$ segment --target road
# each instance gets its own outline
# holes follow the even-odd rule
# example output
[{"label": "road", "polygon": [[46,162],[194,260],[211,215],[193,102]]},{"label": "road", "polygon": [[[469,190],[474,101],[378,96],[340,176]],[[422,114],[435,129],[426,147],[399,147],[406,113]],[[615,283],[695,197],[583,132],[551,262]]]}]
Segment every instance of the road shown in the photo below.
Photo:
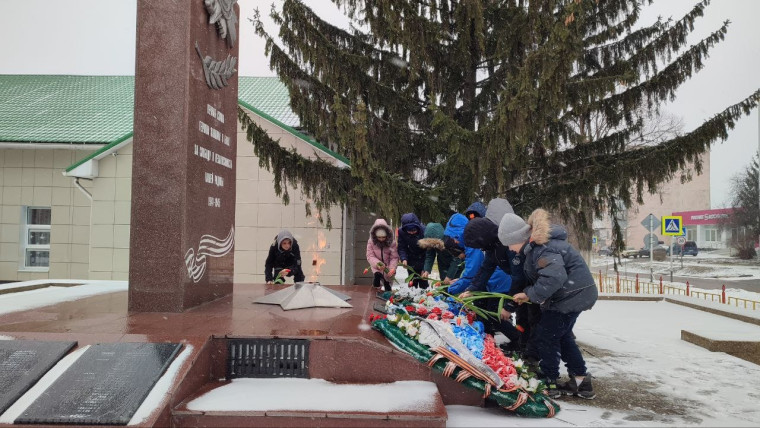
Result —
[{"label": "road", "polygon": [[[671,279],[675,282],[688,282],[693,287],[720,290],[725,283],[727,289],[733,288],[756,292],[760,292],[760,278],[752,278],[744,279],[734,278],[730,279],[722,278],[718,279],[695,276],[684,276],[674,275]],[[621,276],[626,276],[634,279],[636,275],[636,270],[645,270],[645,272],[639,272],[639,278],[643,280],[649,280],[649,272],[645,265],[638,264],[630,269],[635,271],[633,272],[627,271],[625,263],[631,262],[623,259],[624,265],[618,265]],[[665,281],[671,281],[670,273],[666,273],[668,268],[661,265],[655,265],[654,279],[658,280],[661,274]],[[603,267],[596,265],[591,272],[598,273],[600,268],[604,274],[611,275],[615,274],[611,263],[607,266]],[[674,267],[680,266],[680,263],[674,262]]]},{"label": "road", "polygon": [[[722,289],[723,284],[728,289],[732,288],[745,290],[755,292],[760,292],[760,279],[732,280],[707,278],[675,276],[671,279],[675,282],[689,282],[690,286],[705,289]],[[647,273],[640,273],[638,278],[649,280],[649,274]],[[621,270],[621,277],[624,276],[635,278],[636,273],[630,273],[624,274]],[[662,275],[664,281],[670,281],[670,275]],[[655,273],[655,280],[659,280],[660,273]]]}]

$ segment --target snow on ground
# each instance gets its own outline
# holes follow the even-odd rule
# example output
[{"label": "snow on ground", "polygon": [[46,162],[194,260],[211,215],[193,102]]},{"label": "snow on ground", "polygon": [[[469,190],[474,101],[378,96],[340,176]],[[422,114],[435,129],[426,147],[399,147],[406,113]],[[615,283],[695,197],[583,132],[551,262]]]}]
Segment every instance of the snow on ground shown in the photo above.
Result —
[{"label": "snow on ground", "polygon": [[582,313],[574,331],[585,354],[588,370],[593,376],[597,399],[589,401],[567,397],[559,400],[562,409],[554,419],[531,419],[517,417],[495,408],[487,409],[463,406],[447,406],[449,427],[640,426],[757,426],[760,415],[757,381],[760,377],[760,367],[722,352],[714,353],[680,339],[680,331],[684,329],[709,337],[760,341],[760,326],[750,324],[665,302],[599,301],[592,310]]},{"label": "snow on ground", "polygon": [[548,419],[542,418],[525,418],[506,414],[504,410],[496,408],[483,408],[467,406],[453,405],[446,406],[448,416],[447,427],[549,427],[600,426],[645,426],[639,421],[631,421],[624,419],[628,415],[617,412],[612,412],[601,409],[573,404],[569,404],[565,401],[560,402],[562,410],[553,418]]},{"label": "snow on ground", "polygon": [[[682,261],[679,257],[674,257],[672,265],[673,275],[700,278],[705,278],[731,280],[737,280],[756,279],[760,278],[760,264],[755,260],[743,260],[728,258],[724,256],[711,258],[685,256]],[[650,273],[650,262],[648,258],[626,259],[621,257],[618,267],[621,274]],[[591,265],[592,273],[601,270],[605,273],[611,275],[615,274],[613,266],[613,257],[606,256],[602,257],[594,256]],[[652,265],[656,275],[670,275],[671,267],[670,257],[664,261],[653,261]]]},{"label": "snow on ground", "polygon": [[39,280],[4,284],[3,289],[23,287],[29,285],[52,283],[83,284],[75,286],[53,286],[27,291],[4,294],[0,295],[0,314],[4,314],[46,306],[66,301],[71,301],[96,295],[128,290],[127,281],[95,281],[81,280],[77,281]]},{"label": "snow on ground", "polygon": [[16,418],[22,414],[39,396],[63,374],[90,346],[87,345],[72,352],[65,356],[52,368],[31,388],[0,416],[0,423],[13,424]]},{"label": "snow on ground", "polygon": [[[714,352],[680,340],[681,329],[714,337],[726,336],[734,339],[741,336],[745,340],[760,341],[760,326],[754,325],[666,302],[644,302],[600,301],[594,308],[579,317],[575,330],[578,341],[589,355],[587,362],[588,369],[595,377],[595,388],[600,390],[599,403],[609,407],[633,411],[640,422],[649,421],[657,425],[683,424],[749,426],[756,425],[760,417],[760,408],[756,405],[760,395],[756,383],[760,376],[760,366],[748,362],[724,353]],[[650,408],[639,405],[651,399],[663,400]],[[617,423],[608,419],[602,424],[608,425]],[[605,399],[604,394],[609,394],[612,400]],[[620,394],[628,389],[634,392]]]},{"label": "snow on ground", "polygon": [[435,401],[438,391],[435,383],[422,381],[401,381],[385,384],[335,384],[322,379],[307,379],[279,378],[277,379],[233,379],[231,383],[212,390],[188,403],[188,409],[198,411],[263,411],[286,410],[321,411],[338,411],[349,412],[356,411],[375,412],[432,410],[435,406]]}]

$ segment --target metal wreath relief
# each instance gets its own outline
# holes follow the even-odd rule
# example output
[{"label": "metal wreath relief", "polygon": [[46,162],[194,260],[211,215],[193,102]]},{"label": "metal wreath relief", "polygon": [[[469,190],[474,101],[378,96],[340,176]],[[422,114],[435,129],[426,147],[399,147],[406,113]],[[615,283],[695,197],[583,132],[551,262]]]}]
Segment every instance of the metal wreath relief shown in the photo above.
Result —
[{"label": "metal wreath relief", "polygon": [[209,24],[216,24],[219,33],[222,38],[227,40],[230,47],[234,47],[236,42],[236,25],[238,20],[234,10],[234,5],[238,0],[204,0],[204,4],[209,14]]},{"label": "metal wreath relief", "polygon": [[198,54],[202,61],[206,82],[209,87],[213,89],[222,89],[228,85],[227,79],[229,79],[236,71],[235,67],[237,59],[229,55],[222,61],[216,61],[208,55],[204,57],[197,42],[196,41],[195,47]]}]

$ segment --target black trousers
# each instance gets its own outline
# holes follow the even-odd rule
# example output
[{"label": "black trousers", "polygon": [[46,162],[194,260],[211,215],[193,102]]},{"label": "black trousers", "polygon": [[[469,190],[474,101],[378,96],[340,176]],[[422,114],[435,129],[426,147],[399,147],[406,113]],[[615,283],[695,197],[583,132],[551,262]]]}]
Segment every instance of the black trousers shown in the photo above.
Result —
[{"label": "black trousers", "polygon": [[536,327],[541,319],[541,312],[539,304],[522,304],[517,307],[516,313],[516,323],[524,330],[520,339],[520,348],[525,356],[539,360],[535,337]]},{"label": "black trousers", "polygon": [[[407,265],[412,268],[417,274],[421,274],[424,267],[424,260],[419,261],[411,262]],[[428,281],[420,278],[415,278],[411,286],[419,288],[424,289],[428,288]]]},{"label": "black trousers", "polygon": [[373,286],[377,288],[378,288],[382,285],[385,291],[390,291],[391,287],[390,282],[384,279],[384,274],[381,272],[375,272],[374,275],[373,282]]}]

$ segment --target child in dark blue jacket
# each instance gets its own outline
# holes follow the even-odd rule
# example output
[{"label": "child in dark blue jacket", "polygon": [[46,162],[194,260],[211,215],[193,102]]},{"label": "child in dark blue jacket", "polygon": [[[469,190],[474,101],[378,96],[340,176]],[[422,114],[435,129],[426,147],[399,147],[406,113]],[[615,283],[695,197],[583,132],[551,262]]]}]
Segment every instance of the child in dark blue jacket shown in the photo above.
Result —
[{"label": "child in dark blue jacket", "polygon": [[[401,219],[401,226],[398,232],[398,253],[401,264],[414,270],[417,274],[421,274],[424,270],[426,251],[418,245],[419,240],[424,238],[425,227],[421,223],[418,217],[413,213],[405,213]],[[428,282],[421,278],[415,278],[412,285],[423,289],[428,287]]]}]

